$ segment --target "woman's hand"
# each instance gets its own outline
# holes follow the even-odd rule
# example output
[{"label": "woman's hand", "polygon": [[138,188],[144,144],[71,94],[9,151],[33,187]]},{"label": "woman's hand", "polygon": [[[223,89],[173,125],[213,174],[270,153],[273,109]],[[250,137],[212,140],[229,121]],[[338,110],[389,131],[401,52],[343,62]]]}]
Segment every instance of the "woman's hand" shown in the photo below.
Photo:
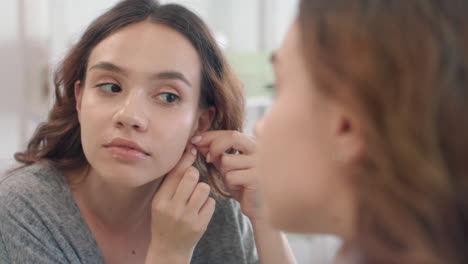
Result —
[{"label": "woman's hand", "polygon": [[151,228],[152,236],[146,260],[146,263],[189,263],[191,259],[194,248],[205,231],[215,209],[215,200],[209,197],[210,187],[205,183],[198,183],[199,172],[192,165],[197,157],[192,152],[196,153],[195,147],[185,152],[177,165],[166,177],[156,194],[152,202],[152,218]]},{"label": "woman's hand", "polygon": [[[196,146],[199,152],[206,157],[207,162],[213,163],[220,172],[224,183],[231,195],[240,203],[242,212],[253,222],[263,215],[258,186],[255,173],[256,169],[253,154],[257,145],[253,138],[236,131],[209,131],[196,136],[192,139],[192,143]],[[232,149],[236,150],[238,154],[231,154],[225,153]]]},{"label": "woman's hand", "polygon": [[[279,231],[272,227],[265,216],[259,188],[257,181],[255,161],[253,154],[256,148],[256,143],[253,138],[236,131],[208,131],[192,138],[192,143],[196,146],[199,152],[206,157],[207,161],[213,163],[221,173],[225,185],[228,189],[231,195],[240,203],[242,212],[248,217],[252,223],[260,263],[296,263],[295,259],[288,245],[286,237]],[[234,149],[238,154],[229,154],[225,152]]]}]

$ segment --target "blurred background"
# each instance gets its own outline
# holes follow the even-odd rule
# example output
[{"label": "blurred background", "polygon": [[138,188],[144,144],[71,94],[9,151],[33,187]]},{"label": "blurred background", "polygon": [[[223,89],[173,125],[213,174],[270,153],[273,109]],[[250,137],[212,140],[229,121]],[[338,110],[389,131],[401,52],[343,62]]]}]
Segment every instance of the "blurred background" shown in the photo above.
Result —
[{"label": "blurred background", "polygon": [[[1,0],[0,5],[1,18],[0,34],[0,172],[14,165],[13,153],[23,148],[37,125],[46,118],[50,106],[53,90],[51,79],[52,73],[70,46],[77,41],[87,25],[95,18],[118,1],[115,0]],[[267,86],[273,82],[272,70],[269,61],[270,54],[278,47],[288,27],[295,16],[298,0],[161,0],[162,3],[174,2],[184,5],[199,15],[208,25],[226,54],[231,64],[244,84],[248,100],[246,109],[245,132],[251,135],[254,122],[266,112],[272,100],[272,92]],[[291,245],[299,263],[330,263],[340,243],[336,238],[325,236],[308,236],[288,234]]]}]

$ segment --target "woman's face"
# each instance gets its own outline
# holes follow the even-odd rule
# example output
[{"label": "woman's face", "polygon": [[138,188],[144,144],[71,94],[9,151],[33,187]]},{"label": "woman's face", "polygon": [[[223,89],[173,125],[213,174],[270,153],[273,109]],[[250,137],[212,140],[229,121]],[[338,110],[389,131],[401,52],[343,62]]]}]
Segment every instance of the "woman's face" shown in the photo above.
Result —
[{"label": "woman's face", "polygon": [[343,171],[339,164],[338,158],[343,132],[340,127],[343,120],[339,109],[326,98],[319,94],[309,73],[305,63],[299,38],[299,29],[296,22],[289,31],[282,45],[274,57],[273,61],[276,79],[275,85],[277,92],[273,106],[263,119],[257,123],[256,132],[258,139],[258,164],[260,173],[259,180],[263,189],[266,202],[267,212],[274,225],[281,229],[294,232],[321,232],[334,233],[339,216],[346,209],[347,186]]},{"label": "woman's face", "polygon": [[84,152],[91,166],[92,171],[106,181],[133,187],[140,186],[163,176],[177,163],[192,135],[198,130],[208,129],[210,121],[210,110],[199,110],[198,103],[200,92],[200,79],[201,65],[197,52],[185,37],[169,27],[146,22],[141,22],[126,27],[114,33],[100,42],[91,52],[86,71],[86,80],[76,83],[75,92],[81,130],[81,138]]}]

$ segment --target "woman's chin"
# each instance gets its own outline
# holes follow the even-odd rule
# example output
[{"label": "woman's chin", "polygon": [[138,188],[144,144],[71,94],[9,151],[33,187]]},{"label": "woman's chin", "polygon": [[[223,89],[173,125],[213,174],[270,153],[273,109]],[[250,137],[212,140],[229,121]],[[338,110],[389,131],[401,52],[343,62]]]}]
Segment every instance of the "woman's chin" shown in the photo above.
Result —
[{"label": "woman's chin", "polygon": [[145,168],[130,168],[123,166],[117,166],[109,167],[107,166],[103,168],[96,171],[102,172],[96,177],[102,177],[103,181],[116,186],[126,187],[131,188],[135,188],[140,187],[161,178],[160,174],[156,173],[148,173],[155,171]]}]

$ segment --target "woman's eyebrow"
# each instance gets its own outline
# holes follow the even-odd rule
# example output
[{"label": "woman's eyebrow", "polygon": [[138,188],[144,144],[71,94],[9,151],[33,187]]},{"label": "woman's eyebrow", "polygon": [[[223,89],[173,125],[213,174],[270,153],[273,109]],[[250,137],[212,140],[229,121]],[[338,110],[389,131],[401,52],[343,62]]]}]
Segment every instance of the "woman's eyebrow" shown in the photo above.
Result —
[{"label": "woman's eyebrow", "polygon": [[[188,80],[183,73],[177,71],[173,71],[169,70],[170,71],[165,71],[156,73],[151,75],[150,79],[155,79],[157,80],[162,79],[166,79],[179,80],[185,83],[186,84],[190,87],[192,87],[192,84]],[[96,69],[100,69],[117,73],[125,75],[128,75],[128,72],[123,68],[112,63],[103,61],[97,63],[90,67],[88,71],[94,70]]]},{"label": "woman's eyebrow", "polygon": [[103,62],[99,62],[90,67],[88,71],[90,71],[96,69],[100,69],[113,72],[122,74],[127,75],[127,72],[122,68],[114,64],[108,62],[102,61]]},{"label": "woman's eyebrow", "polygon": [[192,85],[184,75],[183,73],[176,71],[164,71],[154,74],[152,77],[152,79],[168,79],[179,80],[183,82],[189,86],[190,87],[192,87]]}]

